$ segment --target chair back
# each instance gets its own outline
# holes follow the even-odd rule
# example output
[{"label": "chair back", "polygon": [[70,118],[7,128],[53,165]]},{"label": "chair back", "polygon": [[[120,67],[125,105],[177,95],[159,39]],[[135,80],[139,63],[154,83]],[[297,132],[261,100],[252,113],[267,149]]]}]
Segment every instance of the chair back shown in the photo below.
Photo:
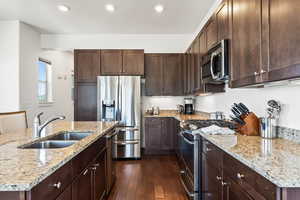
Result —
[{"label": "chair back", "polygon": [[0,113],[0,133],[5,133],[13,131],[20,129],[23,129],[28,128],[27,118],[26,113],[26,111],[20,111],[18,112],[12,112],[4,113]]}]

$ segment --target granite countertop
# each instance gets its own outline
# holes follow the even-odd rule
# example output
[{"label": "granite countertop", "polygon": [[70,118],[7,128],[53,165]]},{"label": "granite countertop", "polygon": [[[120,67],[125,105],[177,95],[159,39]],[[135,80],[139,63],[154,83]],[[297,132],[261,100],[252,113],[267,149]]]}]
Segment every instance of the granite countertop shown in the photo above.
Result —
[{"label": "granite countertop", "polygon": [[43,133],[44,136],[54,135],[60,131],[92,131],[93,133],[87,137],[66,148],[54,149],[21,149],[17,146],[32,142],[32,129],[24,129],[8,133],[0,134],[0,191],[28,191],[70,160],[86,148],[95,141],[117,125],[117,122],[75,122],[57,121],[47,127]]},{"label": "granite countertop", "polygon": [[160,115],[154,115],[144,114],[144,117],[173,117],[178,120],[180,121],[193,120],[205,120],[209,119],[209,114],[207,113],[201,112],[197,112],[194,114],[189,114],[191,115],[185,114],[180,114],[175,110],[161,110],[159,114]]},{"label": "granite countertop", "polygon": [[279,139],[281,138],[271,140],[269,139],[264,139],[260,137],[256,136],[228,135],[211,135],[201,134],[203,137],[227,153],[232,156],[270,181],[279,187],[286,188],[296,187],[300,187],[300,144],[284,139]]}]

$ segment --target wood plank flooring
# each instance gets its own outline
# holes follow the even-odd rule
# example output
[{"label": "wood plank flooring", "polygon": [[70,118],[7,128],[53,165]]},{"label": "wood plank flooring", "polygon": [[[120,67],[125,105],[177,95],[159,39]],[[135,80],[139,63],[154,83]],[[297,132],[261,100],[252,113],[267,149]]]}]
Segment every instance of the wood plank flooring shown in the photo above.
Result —
[{"label": "wood plank flooring", "polygon": [[118,161],[116,165],[117,171],[117,180],[114,187],[111,192],[108,200],[187,200],[187,198],[183,188],[182,187],[179,178],[178,168],[177,161],[175,156],[146,156],[142,160],[132,161]]}]

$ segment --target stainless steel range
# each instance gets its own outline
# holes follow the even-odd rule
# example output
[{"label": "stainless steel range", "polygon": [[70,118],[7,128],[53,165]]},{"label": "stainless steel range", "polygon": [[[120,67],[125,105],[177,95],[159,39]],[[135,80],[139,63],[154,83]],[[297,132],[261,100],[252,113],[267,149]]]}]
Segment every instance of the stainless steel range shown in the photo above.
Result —
[{"label": "stainless steel range", "polygon": [[201,137],[198,133],[198,129],[202,128],[207,127],[214,124],[223,127],[228,127],[233,129],[234,125],[230,122],[228,122],[221,120],[191,120],[185,121],[180,123],[181,130],[180,135],[179,146],[180,152],[180,156],[183,162],[180,166],[180,176],[182,184],[190,200],[204,200],[203,193],[206,191],[201,191],[202,185],[201,181],[202,171],[202,157],[201,153],[202,147]]},{"label": "stainless steel range", "polygon": [[118,133],[114,136],[113,141],[113,158],[130,158],[139,159],[141,156],[141,139],[140,135],[141,109],[141,82],[139,76],[98,76],[98,91],[97,112],[99,121],[119,121],[119,126],[117,129]]}]

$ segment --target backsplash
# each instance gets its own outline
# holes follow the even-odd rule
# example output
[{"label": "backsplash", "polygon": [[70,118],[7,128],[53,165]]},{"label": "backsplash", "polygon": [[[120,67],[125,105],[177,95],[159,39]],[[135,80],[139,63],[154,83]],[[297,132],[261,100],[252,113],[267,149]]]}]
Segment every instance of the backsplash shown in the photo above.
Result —
[{"label": "backsplash", "polygon": [[157,106],[162,110],[174,110],[176,109],[176,105],[180,104],[184,104],[183,103],[185,97],[177,97],[159,96],[155,96],[151,97],[143,96],[142,99],[142,107],[144,112],[147,108],[149,108],[153,106]]},{"label": "backsplash", "polygon": [[281,138],[291,140],[295,142],[300,143],[300,130],[293,129],[285,127],[282,127],[278,126],[277,129],[278,133],[278,137]]}]

